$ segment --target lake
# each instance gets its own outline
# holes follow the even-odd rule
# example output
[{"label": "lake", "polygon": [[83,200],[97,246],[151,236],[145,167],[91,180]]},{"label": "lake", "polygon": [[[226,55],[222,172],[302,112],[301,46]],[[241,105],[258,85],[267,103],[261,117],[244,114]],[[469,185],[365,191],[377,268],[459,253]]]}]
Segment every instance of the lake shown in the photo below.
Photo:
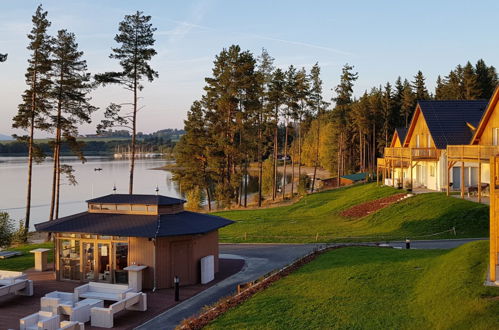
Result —
[{"label": "lake", "polygon": [[[71,165],[76,169],[74,173],[78,182],[76,186],[67,185],[64,176],[61,176],[61,189],[59,213],[59,217],[65,216],[87,210],[85,200],[112,193],[115,184],[118,193],[128,193],[129,167],[129,160],[117,160],[107,157],[87,157],[87,161],[84,165],[74,157],[62,157],[62,163]],[[27,157],[0,157],[0,211],[8,212],[15,221],[25,218],[25,211],[27,169]],[[134,193],[154,194],[157,185],[160,194],[175,197],[181,197],[176,183],[171,180],[172,173],[164,170],[152,170],[168,163],[165,159],[137,159],[135,169]],[[44,162],[33,166],[31,222],[30,230],[35,229],[32,225],[49,220],[52,178],[52,163],[49,159]],[[102,171],[95,171],[94,168],[102,168]]]}]

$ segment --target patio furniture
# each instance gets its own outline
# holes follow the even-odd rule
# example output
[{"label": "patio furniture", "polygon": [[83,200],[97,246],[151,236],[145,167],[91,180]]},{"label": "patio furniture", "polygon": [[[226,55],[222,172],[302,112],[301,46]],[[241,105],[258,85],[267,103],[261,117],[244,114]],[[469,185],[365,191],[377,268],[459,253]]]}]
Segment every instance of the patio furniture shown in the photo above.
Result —
[{"label": "patio furniture", "polygon": [[78,302],[73,305],[63,305],[65,304],[59,306],[59,314],[69,315],[69,321],[73,321],[85,323],[90,320],[90,315],[91,308],[96,307],[104,307],[104,301],[99,299],[85,299]]},{"label": "patio furniture", "polygon": [[3,296],[10,294],[29,296],[33,296],[33,282],[34,281],[21,279],[22,280],[14,280],[14,282],[10,284],[4,285],[0,284],[0,297]]},{"label": "patio furniture", "polygon": [[147,311],[147,298],[146,294],[142,293],[127,292],[122,300],[118,301],[106,308],[95,307],[91,308],[91,326],[108,328],[112,328],[114,325],[114,315],[119,312],[125,310]]},{"label": "patio furniture", "polygon": [[0,259],[5,259],[13,257],[22,255],[22,253],[17,251],[0,251]]},{"label": "patio furniture", "polygon": [[48,269],[47,263],[48,253],[51,249],[42,248],[38,248],[38,249],[31,250],[30,253],[33,253],[35,256],[35,270],[39,272],[42,272]]},{"label": "patio furniture", "polygon": [[32,314],[20,319],[20,330],[55,330],[59,328],[60,322],[60,315],[54,315],[53,313],[44,311],[39,311],[39,312]]},{"label": "patio furniture", "polygon": [[0,270],[0,285],[2,285],[13,284],[15,280],[27,279],[27,275],[21,272]]},{"label": "patio furniture", "polygon": [[132,266],[125,267],[124,270],[128,271],[129,285],[128,283],[129,288],[133,289],[133,292],[141,292],[142,290],[142,276],[143,270],[147,268],[149,266],[140,265],[142,266],[136,265],[130,265]]},{"label": "patio furniture", "polygon": [[133,289],[128,287],[127,285],[112,284],[104,283],[92,282],[87,283],[87,284],[74,288],[75,295],[79,298],[87,298],[104,300],[115,301],[119,301],[125,298],[125,294],[129,292],[133,292]]},{"label": "patio furniture", "polygon": [[42,311],[47,311],[51,312],[55,314],[59,314],[58,309],[60,305],[69,305],[73,306],[78,300],[74,293],[70,293],[57,291],[52,292],[48,293],[43,297],[41,298],[40,303]]},{"label": "patio furniture", "polygon": [[84,323],[80,322],[70,321],[63,321],[61,322],[60,323],[60,328],[59,326],[58,330],[84,330]]}]

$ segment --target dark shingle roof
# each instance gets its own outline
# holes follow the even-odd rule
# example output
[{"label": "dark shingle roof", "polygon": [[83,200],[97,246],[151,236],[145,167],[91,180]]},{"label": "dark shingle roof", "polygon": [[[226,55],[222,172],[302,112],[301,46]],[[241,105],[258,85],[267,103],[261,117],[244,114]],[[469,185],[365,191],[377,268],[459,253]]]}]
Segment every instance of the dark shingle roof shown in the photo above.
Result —
[{"label": "dark shingle roof", "polygon": [[137,204],[160,205],[170,205],[181,204],[186,202],[185,200],[159,195],[152,195],[130,194],[108,194],[110,195],[103,196],[96,198],[88,200],[85,202],[98,203],[123,204]]},{"label": "dark shingle roof", "polygon": [[420,107],[429,129],[434,142],[438,149],[444,149],[449,145],[465,145],[470,143],[473,133],[467,125],[467,123],[475,124],[479,122],[487,106],[488,100],[429,100],[427,101],[417,101]]},{"label": "dark shingle roof", "polygon": [[395,130],[397,134],[402,145],[403,145],[408,129],[403,127],[398,127],[400,128],[395,128]]},{"label": "dark shingle roof", "polygon": [[114,214],[106,213],[94,213],[84,212],[55,220],[49,221],[35,225],[36,231],[51,232],[62,232],[83,233],[114,236],[133,237],[146,237],[150,238],[172,236],[202,234],[224,227],[233,223],[233,221],[220,217],[206,214],[185,211],[174,214],[150,215]]}]

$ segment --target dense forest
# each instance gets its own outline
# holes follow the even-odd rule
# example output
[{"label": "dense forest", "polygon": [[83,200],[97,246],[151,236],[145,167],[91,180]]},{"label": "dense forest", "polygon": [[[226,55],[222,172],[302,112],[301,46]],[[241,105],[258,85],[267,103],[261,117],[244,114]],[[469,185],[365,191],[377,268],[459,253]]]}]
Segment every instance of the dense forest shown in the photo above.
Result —
[{"label": "dense forest", "polygon": [[[206,198],[209,204],[213,200],[225,207],[235,203],[246,206],[248,201],[247,186],[250,167],[256,165],[258,171],[259,191],[255,200],[260,205],[265,198],[286,198],[298,192],[313,191],[318,167],[327,169],[333,177],[360,171],[374,171],[377,156],[381,156],[384,147],[388,145],[395,127],[407,127],[418,100],[435,99],[489,99],[498,81],[497,70],[480,59],[475,65],[469,62],[464,65],[458,65],[447,75],[438,77],[434,93],[428,90],[423,72],[419,71],[412,77],[399,77],[393,82],[364,91],[359,98],[354,97],[354,85],[359,76],[353,65],[345,64],[342,70],[339,84],[333,87],[330,99],[325,101],[319,63],[308,70],[291,66],[285,69],[274,67],[274,60],[265,49],[258,57],[248,51],[243,51],[238,45],[233,45],[216,55],[211,77],[205,78],[204,96],[192,104],[185,123],[186,134],[181,138],[175,149],[176,162],[182,170],[176,171],[175,178],[192,199]],[[282,165],[286,177],[286,166],[293,168],[290,192],[282,183],[277,167]],[[304,165],[314,168],[313,177],[307,180],[301,170]],[[295,178],[295,167],[299,172]]]}]

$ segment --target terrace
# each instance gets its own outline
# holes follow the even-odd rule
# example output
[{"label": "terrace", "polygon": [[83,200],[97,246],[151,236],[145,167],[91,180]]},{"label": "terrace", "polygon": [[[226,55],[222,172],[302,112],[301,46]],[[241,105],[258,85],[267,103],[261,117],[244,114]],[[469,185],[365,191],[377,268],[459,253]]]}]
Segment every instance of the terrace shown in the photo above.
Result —
[{"label": "terrace", "polygon": [[[0,297],[0,324],[2,329],[15,329],[19,328],[19,319],[36,312],[40,310],[40,298],[49,292],[56,291],[72,292],[74,289],[82,284],[74,281],[57,281],[53,270],[42,272],[36,272],[32,270],[27,271],[28,278],[34,281],[34,296],[22,296],[12,295]],[[147,295],[147,311],[143,312],[129,311],[122,311],[115,318],[114,329],[132,329],[142,324],[157,315],[171,308],[180,302],[174,301],[174,288],[157,290],[155,292],[149,291],[144,291]],[[180,289],[180,301],[183,301],[216,284],[222,280],[240,271],[244,263],[244,260],[234,259],[220,259],[219,271],[216,275],[214,281],[204,285],[199,284],[182,287]],[[100,329],[102,328],[91,327],[88,322],[85,326],[86,329]]]},{"label": "terrace", "polygon": [[472,145],[447,145],[447,158],[449,162],[454,161],[477,162],[484,162],[488,163],[491,157],[493,157],[499,154],[499,146]]}]

